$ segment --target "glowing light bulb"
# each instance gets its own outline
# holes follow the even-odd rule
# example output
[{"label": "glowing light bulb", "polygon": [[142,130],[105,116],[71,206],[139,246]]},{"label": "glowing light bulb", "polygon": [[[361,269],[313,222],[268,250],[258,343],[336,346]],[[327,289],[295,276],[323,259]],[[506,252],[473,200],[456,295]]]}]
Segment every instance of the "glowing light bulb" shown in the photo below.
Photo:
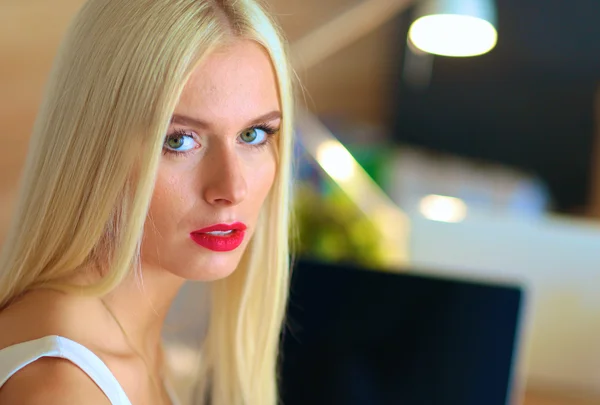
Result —
[{"label": "glowing light bulb", "polygon": [[421,200],[419,209],[423,216],[431,220],[446,222],[460,222],[466,217],[467,211],[467,207],[464,201],[460,199],[452,197],[437,195],[428,195]]},{"label": "glowing light bulb", "polygon": [[484,19],[466,15],[450,14],[433,14],[418,18],[411,26],[409,32],[409,39],[413,45],[422,50],[429,53],[446,56],[463,57],[480,55],[488,52],[494,48],[497,42],[497,32],[494,26]]}]

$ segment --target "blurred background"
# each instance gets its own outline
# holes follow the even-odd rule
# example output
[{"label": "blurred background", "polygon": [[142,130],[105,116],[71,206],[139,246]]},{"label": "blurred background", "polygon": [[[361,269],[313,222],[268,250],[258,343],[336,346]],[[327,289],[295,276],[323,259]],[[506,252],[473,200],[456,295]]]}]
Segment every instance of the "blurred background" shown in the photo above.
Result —
[{"label": "blurred background", "polygon": [[[598,87],[600,72],[600,3],[596,0],[495,0],[489,20],[495,29],[489,48],[476,56],[453,56],[419,43],[414,22],[435,2],[402,0],[270,0],[268,4],[290,41],[294,65],[300,80],[296,154],[298,161],[294,203],[296,220],[295,245],[298,256],[329,262],[351,263],[386,272],[410,271],[481,280],[499,280],[520,284],[528,293],[518,370],[526,405],[565,405],[600,404],[600,175],[600,109]],[[51,63],[62,35],[83,0],[0,0],[0,244],[6,233],[31,130]],[[172,313],[179,322],[198,307],[187,298],[201,296],[202,286],[186,286]],[[183,371],[191,355],[183,346],[173,350],[174,361]],[[461,8],[459,0],[437,2],[439,7]],[[475,0],[464,0],[473,14],[478,12]],[[474,36],[483,41],[490,32]],[[434,22],[439,34],[443,22]]]}]

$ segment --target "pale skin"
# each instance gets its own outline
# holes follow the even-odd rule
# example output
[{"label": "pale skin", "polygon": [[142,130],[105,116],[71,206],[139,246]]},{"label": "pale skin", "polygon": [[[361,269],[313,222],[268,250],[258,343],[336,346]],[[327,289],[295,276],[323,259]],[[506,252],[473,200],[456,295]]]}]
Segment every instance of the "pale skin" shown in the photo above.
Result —
[{"label": "pale skin", "polygon": [[[262,205],[273,184],[277,165],[276,143],[281,117],[277,86],[271,62],[263,48],[249,40],[236,40],[212,52],[195,70],[187,84],[176,108],[167,135],[142,245],[142,269],[144,289],[131,277],[104,299],[80,297],[44,290],[29,293],[0,314],[0,348],[49,335],[62,335],[83,344],[103,360],[117,379],[133,404],[169,404],[162,385],[159,393],[151,379],[159,380],[163,361],[160,355],[160,334],[169,307],[185,280],[211,281],[226,277],[235,270],[255,228]],[[77,367],[64,360],[45,358],[33,363],[14,375],[0,390],[0,403],[39,404],[109,404],[108,400],[94,383]],[[189,233],[214,224],[242,222],[248,227],[243,243],[231,252],[216,252],[194,243]],[[129,343],[104,305],[111,309],[129,336]]]}]

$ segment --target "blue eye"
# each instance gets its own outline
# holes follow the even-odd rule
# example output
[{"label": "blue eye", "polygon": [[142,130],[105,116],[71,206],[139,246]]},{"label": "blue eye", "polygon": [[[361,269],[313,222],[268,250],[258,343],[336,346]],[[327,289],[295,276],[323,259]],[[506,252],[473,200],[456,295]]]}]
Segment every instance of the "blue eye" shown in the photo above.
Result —
[{"label": "blue eye", "polygon": [[251,145],[259,145],[265,142],[269,132],[261,128],[256,127],[254,128],[250,128],[243,131],[240,135],[240,139],[245,143]]},{"label": "blue eye", "polygon": [[167,137],[164,144],[164,148],[168,151],[175,152],[187,152],[195,148],[197,144],[193,136],[183,133],[175,133]]}]

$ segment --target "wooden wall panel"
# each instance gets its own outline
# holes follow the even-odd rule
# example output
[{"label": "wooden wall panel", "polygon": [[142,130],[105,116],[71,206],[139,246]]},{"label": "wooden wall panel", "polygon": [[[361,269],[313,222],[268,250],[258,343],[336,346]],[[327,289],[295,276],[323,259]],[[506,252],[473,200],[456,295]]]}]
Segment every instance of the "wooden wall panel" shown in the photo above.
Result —
[{"label": "wooden wall panel", "polygon": [[0,242],[3,240],[7,224],[11,214],[15,191],[27,150],[30,133],[53,57],[69,21],[83,2],[82,0],[55,0],[51,1],[41,0],[5,0],[0,2],[0,123],[0,211]]}]

